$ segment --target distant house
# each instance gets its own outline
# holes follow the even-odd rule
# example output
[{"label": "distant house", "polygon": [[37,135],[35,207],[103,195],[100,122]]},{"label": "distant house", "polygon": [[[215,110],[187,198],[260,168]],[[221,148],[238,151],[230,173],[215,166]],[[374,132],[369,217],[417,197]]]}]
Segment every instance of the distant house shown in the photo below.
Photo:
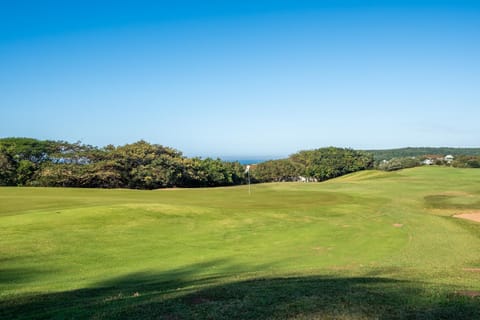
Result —
[{"label": "distant house", "polygon": [[444,157],[444,161],[449,164],[454,160],[454,156],[452,155],[447,155]]},{"label": "distant house", "polygon": [[318,182],[318,179],[317,179],[313,177],[307,177],[299,176],[293,181],[309,182]]},{"label": "distant house", "polygon": [[434,164],[434,160],[429,158],[424,160],[421,162],[423,165],[432,165]]},{"label": "distant house", "polygon": [[441,156],[439,155],[426,155],[421,158],[425,159],[421,161],[421,164],[424,165],[443,164],[451,164],[454,159],[454,156],[452,155]]}]

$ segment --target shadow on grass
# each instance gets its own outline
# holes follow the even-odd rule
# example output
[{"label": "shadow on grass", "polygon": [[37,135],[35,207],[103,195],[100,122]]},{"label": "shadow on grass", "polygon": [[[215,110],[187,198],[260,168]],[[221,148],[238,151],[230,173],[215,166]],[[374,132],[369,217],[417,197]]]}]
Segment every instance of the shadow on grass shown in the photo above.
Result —
[{"label": "shadow on grass", "polygon": [[475,200],[479,198],[474,198],[466,203],[462,203],[465,199],[469,200],[468,196],[449,195],[441,194],[435,195],[429,195],[424,197],[424,200],[426,207],[436,209],[442,209],[465,210],[478,210],[480,207],[480,201]]},{"label": "shadow on grass", "polygon": [[94,287],[62,292],[36,295],[0,301],[0,319],[83,319],[87,318],[102,319],[306,319],[480,319],[480,299],[456,295],[453,290],[442,291],[423,283],[404,281],[379,277],[327,277],[317,276],[257,279],[236,281],[231,277],[226,279],[224,273],[218,276],[203,272],[220,262],[202,263],[163,273],[137,273],[103,282]]},{"label": "shadow on grass", "polygon": [[55,272],[53,271],[46,272],[41,270],[29,268],[18,267],[14,268],[5,268],[1,267],[3,261],[7,259],[0,259],[0,285],[7,285],[12,283],[19,284],[26,284],[36,280],[40,275],[48,274]]}]

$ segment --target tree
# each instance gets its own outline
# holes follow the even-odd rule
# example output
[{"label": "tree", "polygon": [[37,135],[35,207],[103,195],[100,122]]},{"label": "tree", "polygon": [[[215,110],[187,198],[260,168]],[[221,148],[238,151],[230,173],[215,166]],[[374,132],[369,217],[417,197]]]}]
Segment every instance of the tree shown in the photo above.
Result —
[{"label": "tree", "polygon": [[21,186],[26,184],[30,181],[34,174],[36,170],[37,166],[32,161],[26,160],[21,160],[18,162],[18,166],[16,170],[16,175],[15,180],[16,184]]},{"label": "tree", "polygon": [[410,168],[415,167],[420,165],[420,161],[418,159],[411,157],[406,157],[402,158],[394,158],[388,161],[384,160],[377,165],[377,169],[381,170],[390,171],[401,170],[399,169]]},{"label": "tree", "polygon": [[304,174],[305,168],[302,164],[294,162],[290,159],[282,159],[278,160],[272,160],[261,163],[253,167],[252,174],[255,181],[268,182],[295,181],[299,176]]},{"label": "tree", "polygon": [[15,184],[16,168],[16,164],[12,157],[10,155],[6,153],[0,148],[0,185],[4,186],[13,185]]}]

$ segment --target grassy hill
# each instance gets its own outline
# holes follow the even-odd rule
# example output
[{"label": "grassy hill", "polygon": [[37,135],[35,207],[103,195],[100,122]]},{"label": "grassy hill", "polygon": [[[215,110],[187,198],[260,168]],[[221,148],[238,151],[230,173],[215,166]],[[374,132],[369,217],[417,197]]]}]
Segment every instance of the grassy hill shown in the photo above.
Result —
[{"label": "grassy hill", "polygon": [[223,319],[397,319],[480,318],[480,264],[480,224],[450,217],[459,212],[480,211],[480,170],[439,167],[423,167],[394,172],[363,171],[321,183],[280,183],[253,185],[250,197],[246,186],[209,189],[172,189],[152,191],[51,188],[0,188],[0,318],[85,318],[108,319],[125,318],[196,319],[200,318]]}]

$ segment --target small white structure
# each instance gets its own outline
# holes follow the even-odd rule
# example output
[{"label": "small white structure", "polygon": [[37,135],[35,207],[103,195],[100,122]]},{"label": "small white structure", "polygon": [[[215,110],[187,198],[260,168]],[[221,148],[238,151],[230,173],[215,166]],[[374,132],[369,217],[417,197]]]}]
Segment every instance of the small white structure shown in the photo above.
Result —
[{"label": "small white structure", "polygon": [[298,176],[296,179],[296,181],[305,182],[303,183],[312,182],[318,182],[318,179],[314,178],[315,177],[310,177]]},{"label": "small white structure", "polygon": [[430,165],[434,164],[434,160],[432,159],[428,159],[430,158],[423,160],[421,163],[424,165]]},{"label": "small white structure", "polygon": [[447,155],[444,157],[444,161],[449,164],[450,163],[454,160],[454,156],[452,155]]}]

